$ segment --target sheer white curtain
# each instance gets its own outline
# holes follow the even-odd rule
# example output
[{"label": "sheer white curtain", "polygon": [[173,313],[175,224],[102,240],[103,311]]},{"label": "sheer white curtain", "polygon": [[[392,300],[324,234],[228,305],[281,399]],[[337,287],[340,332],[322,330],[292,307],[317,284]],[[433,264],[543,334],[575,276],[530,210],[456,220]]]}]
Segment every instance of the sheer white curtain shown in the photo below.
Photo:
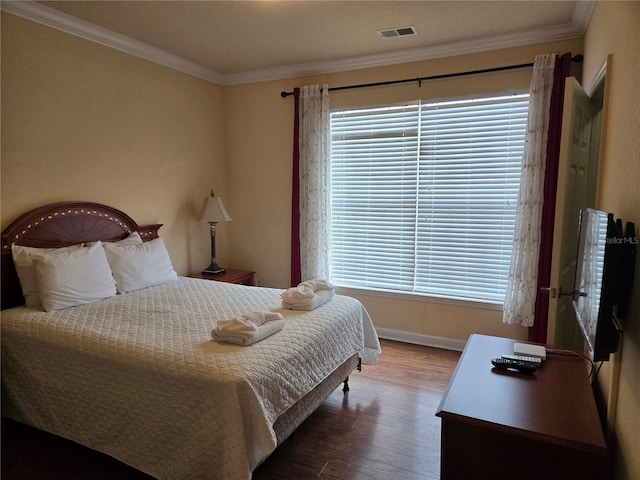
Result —
[{"label": "sheer white curtain", "polygon": [[544,198],[544,183],[551,98],[557,54],[546,54],[535,57],[530,94],[530,100],[517,211],[514,239],[514,247],[512,255],[504,306],[503,323],[518,324],[528,327],[533,326],[537,287],[538,263],[540,250],[542,209]]},{"label": "sheer white curtain", "polygon": [[330,100],[328,85],[313,85],[300,88],[299,122],[300,126],[299,141],[300,161],[300,249],[301,277],[302,281],[319,278],[329,280],[330,274],[330,118]]}]

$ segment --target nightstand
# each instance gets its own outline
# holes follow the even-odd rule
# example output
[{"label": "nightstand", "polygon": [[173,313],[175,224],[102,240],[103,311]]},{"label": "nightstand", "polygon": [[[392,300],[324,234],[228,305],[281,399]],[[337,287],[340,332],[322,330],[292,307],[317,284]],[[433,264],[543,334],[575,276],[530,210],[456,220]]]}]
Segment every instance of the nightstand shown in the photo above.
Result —
[{"label": "nightstand", "polygon": [[255,272],[228,268],[226,268],[224,273],[216,274],[208,274],[198,273],[190,275],[190,277],[195,278],[217,281],[236,284],[255,286]]}]

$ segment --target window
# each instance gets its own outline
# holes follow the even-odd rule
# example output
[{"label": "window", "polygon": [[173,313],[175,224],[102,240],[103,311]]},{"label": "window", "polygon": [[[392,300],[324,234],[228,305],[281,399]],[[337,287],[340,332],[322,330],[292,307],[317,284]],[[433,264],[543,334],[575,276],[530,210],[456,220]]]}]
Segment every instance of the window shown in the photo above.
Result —
[{"label": "window", "polygon": [[398,106],[367,108],[331,112],[332,208],[332,282],[341,286],[401,292],[503,304],[511,254],[528,107],[528,93],[507,96],[418,103]]}]

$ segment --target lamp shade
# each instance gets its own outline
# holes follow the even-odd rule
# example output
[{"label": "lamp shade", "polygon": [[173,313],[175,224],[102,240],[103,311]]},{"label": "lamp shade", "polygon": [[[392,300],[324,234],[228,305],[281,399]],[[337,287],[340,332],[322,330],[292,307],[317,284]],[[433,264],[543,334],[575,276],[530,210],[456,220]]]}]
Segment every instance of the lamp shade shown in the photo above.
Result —
[{"label": "lamp shade", "polygon": [[230,221],[232,220],[225,208],[221,198],[219,197],[210,196],[205,198],[199,215],[197,219],[198,222],[215,222]]}]

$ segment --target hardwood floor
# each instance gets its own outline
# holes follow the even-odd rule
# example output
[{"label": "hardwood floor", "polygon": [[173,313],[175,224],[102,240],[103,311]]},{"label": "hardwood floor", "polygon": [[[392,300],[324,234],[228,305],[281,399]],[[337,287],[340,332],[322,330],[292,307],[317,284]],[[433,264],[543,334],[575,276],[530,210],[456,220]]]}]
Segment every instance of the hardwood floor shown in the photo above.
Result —
[{"label": "hardwood floor", "polygon": [[[362,372],[354,372],[350,378],[350,392],[343,394],[339,388],[254,473],[253,480],[319,479],[324,480],[439,480],[440,458],[440,419],[434,415],[461,353],[382,340],[383,356],[377,366],[363,366]],[[11,422],[2,421],[2,480],[83,480],[87,479],[122,480],[150,480],[147,476],[106,456],[60,438]]]},{"label": "hardwood floor", "polygon": [[345,395],[339,390],[335,391],[320,408],[301,425],[294,435],[276,450],[254,473],[253,480],[317,478],[326,480],[349,479],[412,480],[439,479],[440,459],[440,419],[434,415],[461,354],[456,352],[382,340],[383,353],[380,363],[374,366],[363,366],[362,372],[351,374],[350,381],[351,390]]}]

